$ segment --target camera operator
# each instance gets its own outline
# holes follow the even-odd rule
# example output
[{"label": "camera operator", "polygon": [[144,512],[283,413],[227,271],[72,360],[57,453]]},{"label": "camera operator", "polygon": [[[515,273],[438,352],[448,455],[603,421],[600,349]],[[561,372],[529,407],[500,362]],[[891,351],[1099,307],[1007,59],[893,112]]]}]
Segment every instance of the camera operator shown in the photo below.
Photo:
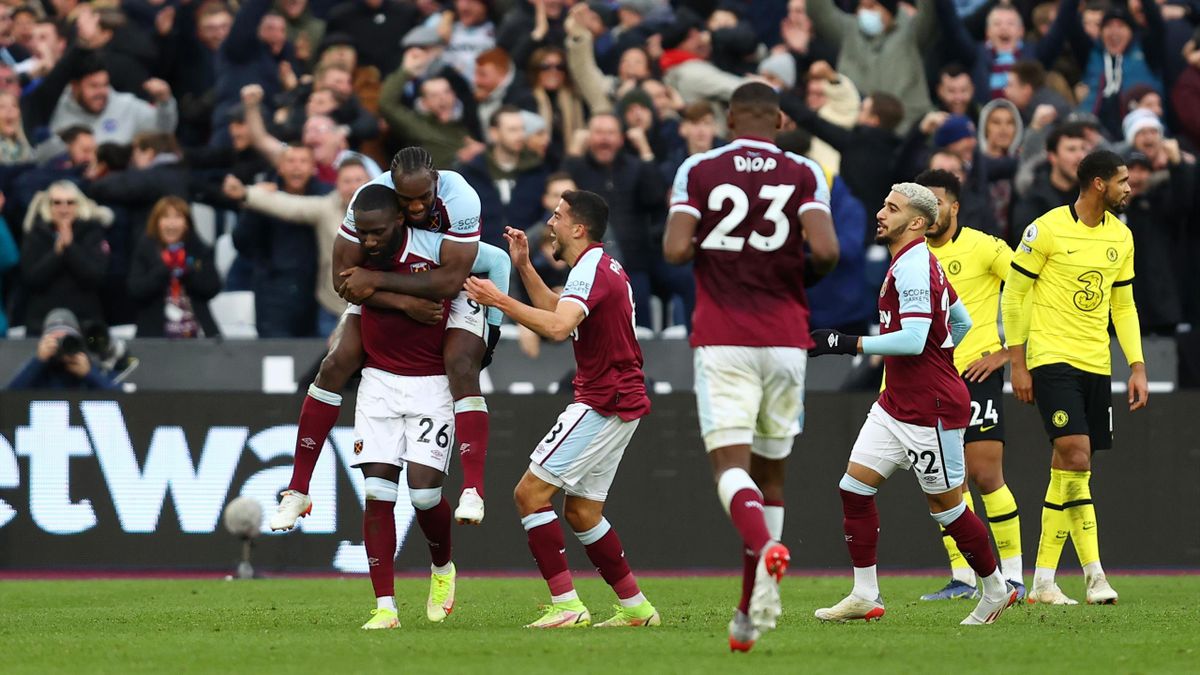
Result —
[{"label": "camera operator", "polygon": [[28,361],[8,385],[8,390],[51,389],[98,390],[114,390],[119,386],[94,363],[89,355],[75,315],[69,309],[57,308],[47,314],[42,335],[38,343],[36,355]]}]

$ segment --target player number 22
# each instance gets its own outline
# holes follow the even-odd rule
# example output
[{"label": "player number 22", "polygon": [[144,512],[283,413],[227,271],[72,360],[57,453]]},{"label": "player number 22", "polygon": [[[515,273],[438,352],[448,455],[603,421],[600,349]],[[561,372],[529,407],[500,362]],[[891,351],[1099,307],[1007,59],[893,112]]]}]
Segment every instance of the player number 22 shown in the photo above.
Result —
[{"label": "player number 22", "polygon": [[[732,209],[704,239],[700,245],[702,249],[741,252],[748,238],[729,234],[743,223],[749,212],[749,197],[739,186],[726,183],[718,186],[709,193],[708,210],[717,211],[723,208],[726,201],[732,201]],[[758,194],[758,198],[771,201],[763,217],[775,224],[775,231],[769,236],[765,236],[756,231],[750,234],[748,242],[751,247],[764,252],[776,251],[787,241],[790,230],[790,222],[782,210],[796,189],[793,185],[763,185]]]}]

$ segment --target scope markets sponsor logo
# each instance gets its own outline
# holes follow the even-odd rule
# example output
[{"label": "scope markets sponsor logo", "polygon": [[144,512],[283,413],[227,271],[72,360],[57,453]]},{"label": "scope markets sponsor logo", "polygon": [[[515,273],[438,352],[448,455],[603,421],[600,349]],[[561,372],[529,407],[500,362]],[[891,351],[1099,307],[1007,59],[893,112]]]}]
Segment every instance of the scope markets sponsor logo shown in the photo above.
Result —
[{"label": "scope markets sponsor logo", "polygon": [[[84,401],[77,403],[83,426],[70,425],[71,403],[63,401],[31,401],[27,424],[16,427],[11,439],[0,434],[0,493],[23,486],[19,457],[27,459],[27,512],[36,526],[51,535],[73,535],[93,529],[100,523],[90,498],[72,498],[72,472],[88,461],[97,463],[122,532],[133,534],[152,533],[173,528],[159,521],[169,492],[177,516],[179,531],[185,534],[211,534],[218,528],[223,507],[238,494],[255,498],[263,505],[264,523],[274,511],[278,494],[289,482],[292,466],[278,463],[293,456],[297,427],[293,425],[272,426],[252,433],[248,426],[214,426],[206,429],[196,463],[182,426],[156,425],[144,453],[135,452],[120,404],[115,401]],[[309,494],[319,507],[300,522],[303,533],[329,536],[337,531],[337,473],[340,468],[347,475],[360,504],[365,497],[362,473],[349,466],[354,460],[354,436],[352,428],[335,428],[316,466]],[[342,541],[335,556],[333,567],[346,572],[367,572],[366,554],[361,545]],[[405,490],[401,491],[396,518],[398,542],[402,543],[414,515]],[[245,460],[271,465],[251,474],[235,491],[233,481],[239,463]],[[0,497],[0,529],[10,523],[25,505]]]}]

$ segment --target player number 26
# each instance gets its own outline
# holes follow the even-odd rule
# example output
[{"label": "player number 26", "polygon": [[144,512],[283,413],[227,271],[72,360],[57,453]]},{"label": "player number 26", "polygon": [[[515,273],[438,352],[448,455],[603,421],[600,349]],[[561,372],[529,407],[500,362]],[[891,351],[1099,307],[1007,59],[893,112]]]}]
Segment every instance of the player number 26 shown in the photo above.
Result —
[{"label": "player number 26", "polygon": [[771,201],[764,215],[765,219],[773,223],[776,228],[768,237],[754,230],[748,238],[729,234],[743,223],[750,211],[749,196],[738,186],[726,183],[718,186],[710,192],[707,206],[710,211],[717,211],[723,208],[727,201],[732,202],[731,210],[704,239],[699,246],[704,249],[740,252],[746,243],[759,251],[768,252],[778,250],[786,243],[790,230],[790,223],[783,210],[795,190],[795,185],[765,185],[760,188],[757,198]]}]

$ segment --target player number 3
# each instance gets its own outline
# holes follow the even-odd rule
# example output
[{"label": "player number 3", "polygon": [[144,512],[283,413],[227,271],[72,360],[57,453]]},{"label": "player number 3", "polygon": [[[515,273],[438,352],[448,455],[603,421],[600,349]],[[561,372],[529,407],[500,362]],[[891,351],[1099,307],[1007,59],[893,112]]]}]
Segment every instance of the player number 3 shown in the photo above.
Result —
[{"label": "player number 3", "polygon": [[[743,223],[749,212],[749,197],[739,186],[726,183],[718,186],[710,192],[707,206],[710,211],[720,211],[727,200],[732,202],[731,210],[704,239],[700,245],[702,249],[740,252],[748,240],[744,237],[729,234]],[[769,236],[765,236],[756,231],[752,232],[748,239],[750,246],[760,251],[767,252],[778,250],[787,241],[790,230],[790,222],[782,210],[796,190],[794,185],[763,185],[758,194],[759,198],[771,201],[763,217],[775,225],[774,232]]]}]

